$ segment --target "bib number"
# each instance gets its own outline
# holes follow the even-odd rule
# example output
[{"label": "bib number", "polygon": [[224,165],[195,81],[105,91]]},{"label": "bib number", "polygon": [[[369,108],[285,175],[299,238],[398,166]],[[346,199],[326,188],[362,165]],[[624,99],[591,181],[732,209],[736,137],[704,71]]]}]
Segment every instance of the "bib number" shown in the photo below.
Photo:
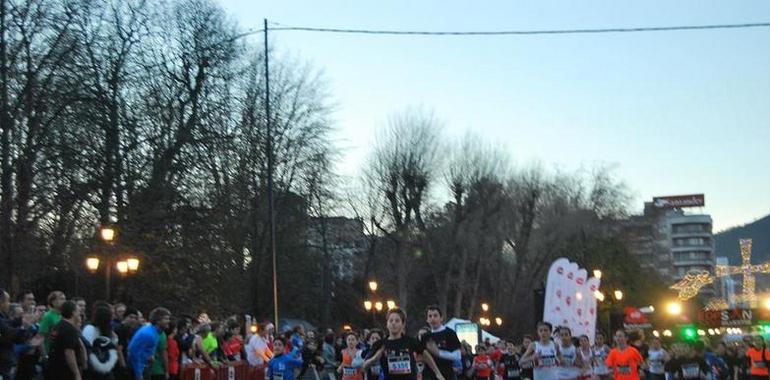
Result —
[{"label": "bib number", "polygon": [[520,375],[520,371],[516,370],[507,370],[507,377],[510,378],[518,378]]},{"label": "bib number", "polygon": [[387,357],[388,373],[392,375],[407,375],[412,374],[411,364],[410,359],[408,355],[399,355],[401,356]]},{"label": "bib number", "polygon": [[700,369],[698,366],[690,365],[688,366],[683,366],[682,369],[682,373],[683,377],[687,379],[691,379],[698,378],[700,374]]},{"label": "bib number", "polygon": [[540,360],[540,366],[543,367],[552,367],[556,365],[556,358],[552,356],[547,356],[549,357],[541,357]]},{"label": "bib number", "polygon": [[352,367],[343,367],[343,376],[347,377],[351,377],[355,375],[356,373],[356,369]]},{"label": "bib number", "polygon": [[622,375],[630,375],[631,373],[631,367],[629,366],[618,366],[618,373]]},{"label": "bib number", "polygon": [[381,372],[381,368],[380,365],[375,365],[371,367],[370,372],[373,374],[377,374],[378,376]]},{"label": "bib number", "polygon": [[766,368],[765,362],[764,361],[760,361],[758,362],[754,362],[754,367],[757,368]]},{"label": "bib number", "polygon": [[279,373],[274,373],[272,376],[272,380],[283,380],[283,373],[281,372],[277,372]]}]

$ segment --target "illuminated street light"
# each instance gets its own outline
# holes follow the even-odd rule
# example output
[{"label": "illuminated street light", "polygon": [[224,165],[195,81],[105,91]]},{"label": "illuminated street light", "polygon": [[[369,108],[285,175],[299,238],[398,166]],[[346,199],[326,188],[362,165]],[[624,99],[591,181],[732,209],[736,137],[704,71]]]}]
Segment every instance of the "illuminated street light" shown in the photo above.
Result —
[{"label": "illuminated street light", "polygon": [[770,298],[769,298],[765,299],[765,300],[763,304],[766,309],[770,310]]},{"label": "illuminated street light", "polygon": [[666,305],[666,312],[671,315],[676,316],[680,315],[682,312],[682,306],[680,303],[676,302],[671,302]]},{"label": "illuminated street light", "polygon": [[614,292],[614,296],[615,300],[619,301],[623,299],[624,295],[622,291],[620,290],[615,290]]},{"label": "illuminated street light", "polygon": [[668,330],[664,330],[663,335],[663,336],[667,337],[671,337],[672,336],[672,332],[671,331],[667,329]]},{"label": "illuminated street light", "polygon": [[660,337],[660,333],[656,330],[655,329],[652,333],[654,337],[658,338]]},{"label": "illuminated street light", "polygon": [[343,325],[343,327],[342,327],[344,331],[351,331],[352,329],[353,328],[349,325]]},{"label": "illuminated street light", "polygon": [[119,273],[124,274],[126,274],[128,271],[128,263],[125,261],[120,261],[116,263],[116,267]]},{"label": "illuminated street light", "polygon": [[594,296],[599,302],[603,302],[605,300],[605,296],[601,291],[597,290],[595,291],[594,292]]},{"label": "illuminated street light", "polygon": [[602,277],[602,271],[597,269],[596,269],[594,270],[593,271],[593,277],[598,278],[596,279],[601,279]]},{"label": "illuminated street light", "polygon": [[481,307],[484,312],[487,312],[489,309],[489,305],[487,303],[483,303],[482,302]]},{"label": "illuminated street light", "polygon": [[100,236],[103,241],[109,243],[110,243],[114,240],[116,235],[116,231],[114,228],[110,227],[101,227],[99,233],[100,231]]},{"label": "illuminated street light", "polygon": [[368,285],[370,290],[373,292],[375,292],[378,288],[378,283],[375,281],[369,281]]},{"label": "illuminated street light", "polygon": [[372,302],[367,300],[368,301],[364,301],[364,306],[367,311],[371,311],[373,304],[372,306]]},{"label": "illuminated street light", "polygon": [[396,302],[392,300],[388,300],[386,303],[389,310],[394,309],[397,307]]},{"label": "illuminated street light", "polygon": [[382,302],[376,302],[375,304],[375,308],[378,312],[382,310],[383,309],[383,305]]},{"label": "illuminated street light", "polygon": [[495,322],[497,326],[501,326],[503,322],[502,318],[500,317],[496,317],[495,320]]},{"label": "illuminated street light", "polygon": [[136,272],[138,270],[139,266],[139,259],[135,258],[130,258],[126,260],[128,266],[128,270],[132,272]]},{"label": "illuminated street light", "polygon": [[95,257],[90,257],[86,259],[86,266],[89,271],[94,272],[98,270],[99,265],[100,261],[99,258]]}]

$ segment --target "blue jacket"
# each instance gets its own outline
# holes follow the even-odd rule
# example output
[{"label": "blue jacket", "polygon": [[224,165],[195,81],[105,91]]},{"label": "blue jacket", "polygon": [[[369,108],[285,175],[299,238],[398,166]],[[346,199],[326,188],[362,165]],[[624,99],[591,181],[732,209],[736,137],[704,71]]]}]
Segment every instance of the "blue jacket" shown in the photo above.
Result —
[{"label": "blue jacket", "polygon": [[147,324],[139,329],[134,335],[128,345],[128,361],[133,373],[135,377],[141,377],[149,360],[155,353],[160,337],[160,331],[153,324]]},{"label": "blue jacket", "polygon": [[300,352],[295,346],[289,354],[281,354],[273,357],[268,364],[268,376],[266,380],[294,380],[294,369],[302,367],[303,363]]}]

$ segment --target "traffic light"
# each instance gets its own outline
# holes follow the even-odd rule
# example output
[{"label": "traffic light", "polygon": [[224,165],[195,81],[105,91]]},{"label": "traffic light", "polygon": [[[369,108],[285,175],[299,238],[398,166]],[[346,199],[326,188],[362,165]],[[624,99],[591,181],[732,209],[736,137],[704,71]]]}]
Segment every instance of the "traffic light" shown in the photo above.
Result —
[{"label": "traffic light", "polygon": [[695,340],[697,337],[697,329],[693,326],[684,326],[682,330],[682,335],[685,340]]}]

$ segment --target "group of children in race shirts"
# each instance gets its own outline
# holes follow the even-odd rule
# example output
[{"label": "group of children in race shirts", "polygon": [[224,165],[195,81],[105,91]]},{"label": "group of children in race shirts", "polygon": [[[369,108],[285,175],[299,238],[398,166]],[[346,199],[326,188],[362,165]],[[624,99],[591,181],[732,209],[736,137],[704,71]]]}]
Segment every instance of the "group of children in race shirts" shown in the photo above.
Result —
[{"label": "group of children in race shirts", "polygon": [[[718,380],[769,380],[770,353],[762,340],[747,349],[739,347],[734,359],[722,352],[728,347],[722,342],[716,352],[705,349],[702,342],[673,345],[671,353],[662,348],[660,339],[654,337],[648,346],[639,339],[630,344],[628,334],[623,330],[615,331],[612,349],[603,333],[597,333],[593,344],[587,336],[573,337],[569,328],[559,327],[554,331],[550,324],[542,322],[537,325],[537,341],[525,336],[520,347],[502,340],[494,346],[487,344],[477,346],[474,356],[467,344],[459,341],[454,331],[443,326],[440,312],[436,308],[427,310],[430,329],[425,329],[415,338],[405,334],[406,316],[399,308],[387,312],[387,334],[374,329],[360,342],[354,333],[347,334],[339,365],[332,373],[317,372],[314,380],[597,380]],[[284,341],[278,339],[274,342],[276,354],[268,365],[268,380],[293,380],[294,370],[304,365],[299,351],[284,352]],[[739,368],[745,360],[745,371]]]}]

